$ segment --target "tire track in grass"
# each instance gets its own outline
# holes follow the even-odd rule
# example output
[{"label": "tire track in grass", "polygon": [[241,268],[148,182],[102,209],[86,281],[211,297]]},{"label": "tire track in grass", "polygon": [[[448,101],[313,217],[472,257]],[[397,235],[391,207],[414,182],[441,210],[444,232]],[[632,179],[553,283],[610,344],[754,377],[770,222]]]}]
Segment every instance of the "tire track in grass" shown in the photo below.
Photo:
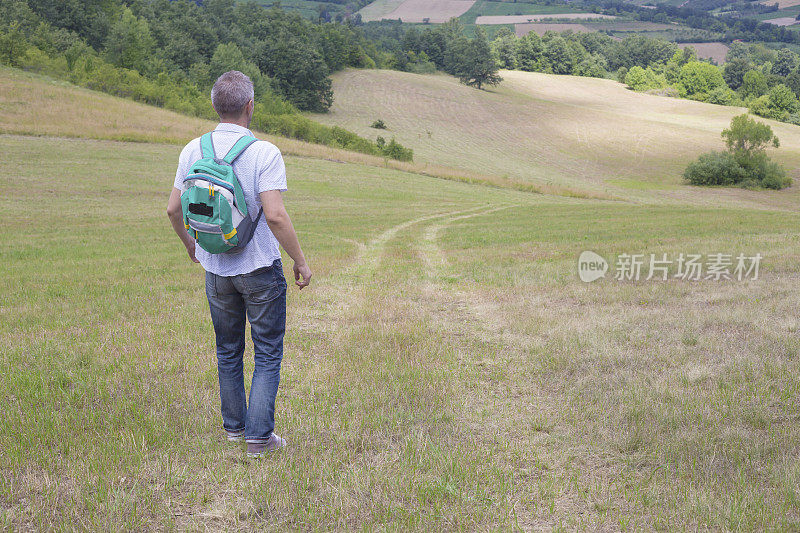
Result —
[{"label": "tire track in grass", "polygon": [[482,208],[482,205],[471,208],[427,215],[404,221],[385,230],[365,244],[351,239],[343,239],[356,245],[357,251],[350,261],[350,265],[331,273],[326,280],[318,281],[319,287],[316,294],[320,305],[305,310],[305,318],[294,326],[299,328],[317,332],[322,331],[335,332],[352,308],[363,304],[366,281],[378,268],[386,246],[398,233],[417,224],[443,217],[458,215]]},{"label": "tire track in grass", "polygon": [[483,332],[497,332],[500,326],[496,321],[497,313],[493,311],[497,308],[496,302],[489,302],[485,308],[475,305],[474,298],[470,298],[465,292],[455,287],[447,292],[450,296],[437,287],[435,280],[447,276],[448,261],[443,251],[437,244],[439,232],[458,221],[476,217],[488,215],[495,212],[516,207],[518,205],[502,205],[475,213],[463,214],[456,214],[447,219],[444,223],[429,225],[424,231],[421,238],[417,240],[416,245],[417,251],[426,265],[426,281],[424,287],[427,296],[434,296],[438,299],[449,300],[449,304],[458,309],[464,309],[473,317],[480,320]]},{"label": "tire track in grass", "polygon": [[353,266],[346,269],[342,272],[342,276],[364,275],[375,271],[378,267],[386,245],[400,232],[418,224],[432,220],[445,217],[459,215],[484,208],[482,205],[468,209],[427,215],[409,220],[394,226],[386,230],[373,239],[360,250],[353,262]]},{"label": "tire track in grass", "polygon": [[[464,345],[465,351],[459,364],[469,369],[460,400],[464,407],[459,421],[472,432],[482,434],[497,450],[498,468],[518,468],[511,465],[526,465],[518,474],[521,480],[528,476],[540,479],[538,487],[526,483],[516,488],[510,518],[520,529],[547,529],[557,526],[559,517],[570,516],[588,516],[592,513],[584,500],[568,487],[565,476],[570,476],[569,471],[560,469],[563,462],[559,449],[563,444],[560,437],[551,435],[556,427],[559,416],[555,398],[528,382],[518,381],[508,371],[526,358],[524,354],[536,339],[503,331],[501,302],[479,297],[456,284],[450,285],[447,276],[448,260],[438,241],[440,232],[458,221],[517,207],[519,205],[503,205],[468,214],[461,214],[427,226],[415,245],[426,267],[422,293],[434,317],[446,335],[462,337],[453,341]],[[471,354],[472,349],[481,350],[492,345],[498,354]],[[541,469],[542,460],[552,465]]]}]

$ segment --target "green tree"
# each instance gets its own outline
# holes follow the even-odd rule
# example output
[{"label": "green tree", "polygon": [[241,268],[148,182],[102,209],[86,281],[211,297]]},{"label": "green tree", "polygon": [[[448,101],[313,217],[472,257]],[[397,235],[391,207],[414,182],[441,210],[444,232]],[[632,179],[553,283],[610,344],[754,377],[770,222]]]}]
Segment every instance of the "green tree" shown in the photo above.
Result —
[{"label": "green tree", "polygon": [[665,88],[668,84],[663,74],[658,74],[651,68],[644,69],[638,66],[633,66],[627,73],[624,80],[626,84],[632,89],[636,91],[642,91]]},{"label": "green tree", "polygon": [[740,89],[743,97],[746,98],[756,98],[766,93],[767,89],[767,84],[765,76],[759,70],[751,70],[745,73]]},{"label": "green tree", "polygon": [[474,37],[465,48],[465,54],[458,63],[456,74],[462,83],[482,89],[484,85],[497,85],[503,80],[498,74],[498,66],[493,56],[484,28],[478,27]]},{"label": "green tree", "polygon": [[125,7],[120,17],[111,28],[106,43],[106,52],[110,60],[115,64],[122,67],[140,71],[144,70],[146,62],[154,51],[155,41],[152,35],[147,21],[134,15],[130,8]]},{"label": "green tree", "polygon": [[709,63],[697,61],[690,61],[683,66],[680,71],[678,85],[678,90],[683,94],[689,97],[699,99],[704,99],[710,92],[719,87],[725,86],[725,81],[718,67]]},{"label": "green tree", "polygon": [[269,91],[269,82],[268,78],[264,77],[257,66],[253,63],[246,60],[242,51],[235,43],[219,44],[209,63],[208,72],[211,78],[205,81],[208,86],[219,76],[225,72],[232,70],[237,70],[245,74],[250,78],[254,85],[254,92],[256,100],[260,98]]},{"label": "green tree", "polygon": [[517,40],[517,47],[516,54],[518,69],[525,71],[543,71],[543,66],[542,62],[544,49],[542,39],[535,32],[531,32]]},{"label": "green tree", "polygon": [[606,77],[607,73],[607,63],[605,59],[601,54],[596,53],[589,56],[578,64],[575,68],[574,73],[579,76],[598,77]]},{"label": "green tree", "polygon": [[746,114],[742,114],[733,118],[729,127],[722,132],[722,136],[729,151],[738,157],[750,159],[761,153],[765,152],[767,146],[771,144],[775,148],[780,146],[779,140],[769,125],[758,122]]},{"label": "green tree", "polygon": [[333,101],[333,94],[328,69],[320,54],[309,43],[298,38],[289,38],[268,42],[264,42],[257,54],[260,70],[271,78],[276,89],[282,96],[301,110],[323,112],[329,109]]},{"label": "green tree", "polygon": [[624,79],[624,83],[634,90],[639,91],[646,90],[648,87],[648,80],[646,70],[639,66],[632,66],[627,72]]},{"label": "green tree", "polygon": [[690,183],[697,185],[727,185],[736,184],[748,187],[762,187],[774,189],[780,189],[791,184],[791,178],[787,177],[785,170],[776,163],[770,160],[766,153],[767,146],[779,147],[778,139],[768,125],[757,122],[746,114],[732,118],[730,126],[722,132],[728,152],[712,152],[701,155],[699,159],[689,164],[683,176]]},{"label": "green tree", "polygon": [[752,65],[749,60],[750,59],[738,57],[734,59],[726,62],[723,68],[723,77],[727,85],[732,89],[737,90],[742,86],[743,80],[745,73],[752,69]]},{"label": "green tree", "polygon": [[517,68],[517,60],[516,56],[517,48],[517,39],[514,33],[506,28],[502,28],[497,34],[492,44],[491,48],[494,55],[500,68],[513,69]]},{"label": "green tree", "polygon": [[767,106],[767,112],[766,116],[777,120],[786,121],[791,114],[797,113],[798,109],[798,102],[796,96],[792,90],[783,84],[779,84],[771,89],[768,95]]},{"label": "green tree", "polygon": [[794,52],[786,48],[783,48],[777,51],[777,55],[775,61],[772,66],[771,73],[779,76],[786,77],[798,66],[798,55]]},{"label": "green tree", "polygon": [[19,67],[21,61],[24,56],[27,49],[27,43],[23,34],[20,30],[20,26],[18,21],[12,21],[9,25],[5,32],[0,33],[0,62],[15,67]]},{"label": "green tree", "polygon": [[545,43],[544,50],[544,57],[551,71],[555,74],[571,74],[575,65],[571,51],[565,39],[559,35],[553,37]]},{"label": "green tree", "polygon": [[790,73],[785,80],[785,84],[797,94],[800,94],[800,69],[796,69]]}]

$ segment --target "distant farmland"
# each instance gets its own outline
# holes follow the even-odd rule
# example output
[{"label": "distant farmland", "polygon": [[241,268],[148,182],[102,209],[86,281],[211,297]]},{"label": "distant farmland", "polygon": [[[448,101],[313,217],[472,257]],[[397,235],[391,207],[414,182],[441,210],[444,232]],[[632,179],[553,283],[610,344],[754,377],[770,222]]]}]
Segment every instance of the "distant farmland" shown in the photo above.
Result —
[{"label": "distant farmland", "polygon": [[531,32],[533,32],[540,36],[549,31],[562,32],[567,31],[571,31],[575,33],[588,33],[596,30],[594,30],[584,25],[575,23],[530,23],[526,24],[515,24],[515,32],[518,37],[521,37]]},{"label": "distant farmland", "polygon": [[[579,23],[561,22],[544,22],[522,23],[515,24],[515,31],[517,35],[521,37],[533,31],[539,35],[543,35],[547,31],[554,31],[559,32],[568,31],[572,31],[576,33],[583,32],[604,31],[637,33],[670,30],[675,29],[678,25],[640,21],[587,21]],[[569,15],[562,15],[561,18],[567,18]]]},{"label": "distant farmland", "polygon": [[698,57],[704,59],[709,58],[714,60],[718,64],[724,63],[729,48],[726,44],[718,42],[712,42],[710,43],[681,43],[678,45],[682,48],[692,47],[696,50]]},{"label": "distant farmland", "polygon": [[387,19],[399,19],[404,22],[417,23],[429,22],[434,23],[440,23],[445,22],[451,18],[460,16],[469,10],[476,0],[406,0],[400,3],[383,0],[372,4],[361,11],[362,17],[364,21]]},{"label": "distant farmland", "polygon": [[795,17],[778,17],[780,18],[769,19],[762,21],[770,24],[778,26],[789,26],[797,24],[798,22]]},{"label": "distant farmland", "polygon": [[[784,207],[795,204],[800,187],[776,194],[741,190],[681,189],[681,175],[688,162],[704,151],[723,149],[720,133],[744,109],[632,92],[622,84],[610,80],[502,70],[503,82],[491,91],[479,91],[459,84],[457,80],[443,75],[425,76],[393,71],[349,70],[333,75],[336,99],[330,113],[312,115],[321,122],[344,127],[371,139],[377,134],[368,126],[380,117],[389,129],[382,135],[414,149],[415,164],[437,164],[537,184],[550,184],[620,196],[619,183],[638,187],[642,200],[656,189],[661,200],[669,198],[716,205],[760,202],[768,197]],[[800,127],[767,120],[781,140],[781,147],[773,155],[795,175],[800,163]]]},{"label": "distant farmland", "polygon": [[591,13],[559,13],[555,14],[543,14],[521,15],[489,16],[481,16],[476,19],[477,24],[491,25],[500,24],[511,24],[526,23],[539,20],[558,19],[614,19],[614,16]]}]

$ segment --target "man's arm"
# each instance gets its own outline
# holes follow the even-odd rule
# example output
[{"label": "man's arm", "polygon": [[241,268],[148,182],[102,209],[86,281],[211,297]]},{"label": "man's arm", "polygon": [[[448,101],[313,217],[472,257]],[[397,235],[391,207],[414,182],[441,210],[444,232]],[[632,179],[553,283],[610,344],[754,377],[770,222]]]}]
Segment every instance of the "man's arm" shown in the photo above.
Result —
[{"label": "man's arm", "polygon": [[185,246],[190,259],[195,263],[199,263],[195,256],[195,240],[190,236],[185,228],[180,197],[180,191],[173,187],[168,203],[167,213],[174,230]]},{"label": "man's arm", "polygon": [[273,234],[284,249],[294,261],[293,269],[297,287],[301,289],[307,286],[310,282],[312,273],[307,264],[292,223],[283,203],[281,191],[277,190],[260,192],[260,196],[265,218]]}]

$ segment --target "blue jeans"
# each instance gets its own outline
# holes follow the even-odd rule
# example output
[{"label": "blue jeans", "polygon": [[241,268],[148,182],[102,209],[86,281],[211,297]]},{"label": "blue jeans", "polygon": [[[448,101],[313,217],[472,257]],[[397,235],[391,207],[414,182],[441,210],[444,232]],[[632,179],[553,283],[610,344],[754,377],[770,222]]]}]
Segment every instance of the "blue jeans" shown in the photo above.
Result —
[{"label": "blue jeans", "polygon": [[[286,294],[287,286],[280,260],[276,260],[271,266],[258,269],[250,273],[227,277],[206,272],[206,291],[216,338],[221,407],[224,429],[233,432],[244,431],[247,442],[264,442],[268,440],[274,428],[275,401],[279,384],[286,316]],[[243,370],[243,356],[245,345],[245,319],[250,321],[255,364],[248,406],[245,392]]]}]

